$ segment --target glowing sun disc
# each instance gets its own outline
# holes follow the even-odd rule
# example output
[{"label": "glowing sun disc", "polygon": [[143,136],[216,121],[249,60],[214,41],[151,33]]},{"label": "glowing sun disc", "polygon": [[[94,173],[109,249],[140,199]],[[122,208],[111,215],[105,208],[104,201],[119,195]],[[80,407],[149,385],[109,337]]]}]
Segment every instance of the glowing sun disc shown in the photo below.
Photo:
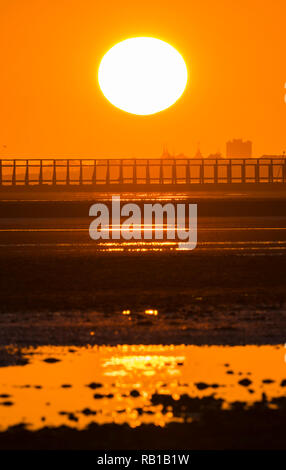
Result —
[{"label": "glowing sun disc", "polygon": [[105,97],[116,107],[133,114],[146,115],[157,113],[171,106],[180,98],[186,87],[188,77],[187,68],[183,58],[175,48],[161,40],[149,37],[137,37],[125,40],[117,44],[108,51],[101,60],[98,72],[98,80],[100,88]]}]

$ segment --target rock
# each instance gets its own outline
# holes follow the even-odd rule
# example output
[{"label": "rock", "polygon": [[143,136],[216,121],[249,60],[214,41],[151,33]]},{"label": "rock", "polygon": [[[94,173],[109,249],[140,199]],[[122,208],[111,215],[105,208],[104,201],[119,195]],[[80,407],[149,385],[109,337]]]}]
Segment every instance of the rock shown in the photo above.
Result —
[{"label": "rock", "polygon": [[248,387],[252,382],[252,381],[246,378],[241,380],[238,382],[238,383],[243,386]]},{"label": "rock", "polygon": [[82,414],[87,415],[85,416],[95,415],[97,414],[96,411],[94,411],[88,408],[86,408],[82,410]]},{"label": "rock", "polygon": [[89,384],[86,386],[92,389],[95,389],[103,387],[104,386],[100,383],[93,382]]},{"label": "rock", "polygon": [[43,360],[43,361],[47,363],[52,364],[59,362],[60,362],[60,360],[56,358],[50,357],[51,358],[47,358]]},{"label": "rock", "polygon": [[198,383],[195,383],[195,385],[199,390],[203,390],[208,388],[210,386],[205,383],[201,382]]}]

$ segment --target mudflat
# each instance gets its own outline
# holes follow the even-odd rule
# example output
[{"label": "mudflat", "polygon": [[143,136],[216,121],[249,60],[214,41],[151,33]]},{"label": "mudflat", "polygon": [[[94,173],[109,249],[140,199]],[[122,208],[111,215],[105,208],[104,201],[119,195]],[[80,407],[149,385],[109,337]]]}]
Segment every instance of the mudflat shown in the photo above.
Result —
[{"label": "mudflat", "polygon": [[[86,204],[75,204],[76,217],[70,204],[40,203],[1,205],[4,209],[0,230],[0,367],[1,378],[0,406],[7,425],[0,434],[0,448],[65,449],[69,448],[88,449],[157,449],[284,448],[285,402],[283,391],[286,384],[283,349],[286,323],[286,220],[282,206],[268,200],[263,215],[263,201],[244,203],[236,215],[234,209],[240,205],[224,204],[222,199],[219,205],[206,202],[198,221],[198,247],[192,252],[179,252],[173,244],[156,243],[142,244],[118,242],[105,245],[95,244],[88,237],[89,221],[85,214]],[[91,353],[90,366],[85,368],[77,360],[78,355]],[[173,348],[199,347],[196,353],[178,352]],[[96,357],[103,358],[91,378],[86,378],[97,362]],[[90,387],[90,393],[82,405],[79,399]],[[67,379],[56,384],[56,378],[67,374]],[[209,362],[213,357],[218,361],[209,368]],[[68,401],[69,393],[74,393],[74,401]],[[43,356],[49,347],[51,358]],[[37,425],[32,429],[28,424],[34,420]],[[209,349],[218,346],[223,353]],[[50,400],[55,386],[58,393]],[[83,383],[76,383],[77,377],[82,377]],[[211,369],[214,381],[208,380]],[[263,364],[269,364],[267,375]],[[270,353],[275,355],[275,359],[268,359]],[[111,368],[107,375],[105,363]],[[76,366],[81,373],[73,374]],[[115,414],[108,418],[110,409]],[[259,206],[260,215],[254,215]]]}]

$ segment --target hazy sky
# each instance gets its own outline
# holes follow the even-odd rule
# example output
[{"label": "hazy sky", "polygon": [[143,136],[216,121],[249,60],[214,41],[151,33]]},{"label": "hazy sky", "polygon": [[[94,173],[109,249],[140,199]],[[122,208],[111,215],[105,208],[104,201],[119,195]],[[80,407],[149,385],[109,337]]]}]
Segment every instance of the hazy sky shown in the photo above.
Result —
[{"label": "hazy sky", "polygon": [[[0,156],[9,156],[149,157],[160,156],[164,145],[172,152],[193,156],[199,143],[203,154],[219,151],[225,153],[225,141],[231,138],[240,137],[253,140],[255,156],[265,153],[281,153],[286,147],[286,106],[284,99],[286,76],[286,0],[242,0],[234,2],[227,0],[143,0],[122,1],[114,0],[0,0],[0,42],[1,62],[0,85]],[[179,50],[187,62],[189,73],[189,82],[183,97],[172,107],[154,116],[137,116],[125,113],[114,107],[102,96],[97,83],[97,68],[102,57],[108,49],[121,40],[136,36],[153,36],[167,41]]]}]

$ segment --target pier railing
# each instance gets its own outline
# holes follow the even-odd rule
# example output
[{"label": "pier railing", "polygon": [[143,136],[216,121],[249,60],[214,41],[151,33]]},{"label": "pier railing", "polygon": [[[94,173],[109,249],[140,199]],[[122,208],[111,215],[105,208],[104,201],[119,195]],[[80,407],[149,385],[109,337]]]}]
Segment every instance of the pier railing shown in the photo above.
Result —
[{"label": "pier railing", "polygon": [[92,187],[116,185],[148,185],[180,185],[234,183],[251,183],[255,184],[264,183],[272,184],[277,183],[286,183],[286,158],[278,158],[240,159],[124,159],[4,159],[0,160],[0,186],[88,186]]}]

